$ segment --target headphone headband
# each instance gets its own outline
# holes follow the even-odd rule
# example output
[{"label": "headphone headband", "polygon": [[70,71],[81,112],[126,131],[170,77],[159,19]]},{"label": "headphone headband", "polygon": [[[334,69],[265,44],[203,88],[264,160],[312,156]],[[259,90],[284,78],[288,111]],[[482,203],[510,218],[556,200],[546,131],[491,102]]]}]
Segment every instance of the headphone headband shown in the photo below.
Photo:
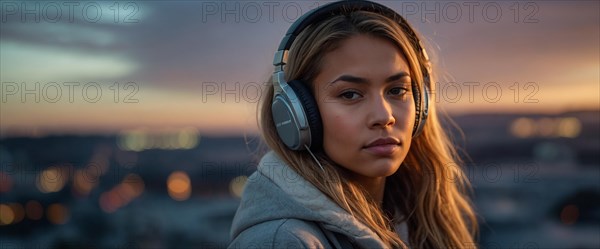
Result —
[{"label": "headphone headband", "polygon": [[[421,53],[425,60],[429,61],[428,56],[420,40],[417,36],[415,31],[406,20],[406,19],[389,7],[373,2],[361,0],[345,0],[326,4],[311,10],[303,15],[290,26],[280,43],[274,58],[273,65],[278,69],[275,71],[283,70],[282,66],[287,64],[287,52],[291,47],[297,36],[308,26],[326,19],[334,15],[338,15],[344,13],[350,13],[355,11],[362,10],[381,14],[396,21],[402,26],[404,31],[408,34],[408,38],[412,40],[412,44],[415,50]],[[430,69],[428,64],[425,73],[429,74]]]}]

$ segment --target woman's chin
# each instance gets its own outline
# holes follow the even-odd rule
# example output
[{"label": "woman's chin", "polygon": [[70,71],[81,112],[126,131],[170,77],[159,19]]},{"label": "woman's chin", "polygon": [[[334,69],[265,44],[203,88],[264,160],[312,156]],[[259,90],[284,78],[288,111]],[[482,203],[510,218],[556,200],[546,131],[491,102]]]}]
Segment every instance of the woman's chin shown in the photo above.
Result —
[{"label": "woman's chin", "polygon": [[401,161],[394,160],[390,159],[380,159],[375,162],[367,169],[360,173],[362,175],[368,177],[386,177],[391,175],[395,173],[398,169],[401,163]]}]

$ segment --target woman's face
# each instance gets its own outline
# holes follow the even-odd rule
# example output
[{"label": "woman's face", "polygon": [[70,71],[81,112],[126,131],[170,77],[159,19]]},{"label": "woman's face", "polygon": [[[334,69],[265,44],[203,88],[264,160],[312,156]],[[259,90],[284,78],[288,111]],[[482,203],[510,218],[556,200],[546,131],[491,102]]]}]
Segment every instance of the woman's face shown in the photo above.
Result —
[{"label": "woman's face", "polygon": [[354,173],[357,178],[377,178],[389,176],[396,171],[406,156],[410,147],[412,130],[415,120],[415,106],[411,90],[411,82],[409,66],[403,54],[389,41],[371,36],[358,35],[345,40],[339,48],[325,55],[324,64],[314,82],[315,95],[322,118],[324,131],[323,144],[325,152],[333,161]]}]

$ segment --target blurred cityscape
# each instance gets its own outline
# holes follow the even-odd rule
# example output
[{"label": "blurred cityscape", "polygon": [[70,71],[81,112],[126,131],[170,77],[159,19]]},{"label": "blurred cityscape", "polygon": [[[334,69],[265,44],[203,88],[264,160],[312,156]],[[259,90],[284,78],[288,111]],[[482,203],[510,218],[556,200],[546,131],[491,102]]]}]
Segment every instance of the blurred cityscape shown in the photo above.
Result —
[{"label": "blurred cityscape", "polygon": [[[139,129],[124,131],[113,136],[90,136],[3,137],[0,142],[0,248],[224,248],[229,243],[229,228],[247,177],[254,171],[263,149],[257,136],[210,137],[191,129],[150,132]],[[465,170],[474,187],[473,197],[481,226],[479,243],[482,248],[600,248],[600,125],[599,110],[566,112],[559,114],[471,114],[451,117],[464,133],[465,137],[448,123],[448,128],[465,155]]]}]

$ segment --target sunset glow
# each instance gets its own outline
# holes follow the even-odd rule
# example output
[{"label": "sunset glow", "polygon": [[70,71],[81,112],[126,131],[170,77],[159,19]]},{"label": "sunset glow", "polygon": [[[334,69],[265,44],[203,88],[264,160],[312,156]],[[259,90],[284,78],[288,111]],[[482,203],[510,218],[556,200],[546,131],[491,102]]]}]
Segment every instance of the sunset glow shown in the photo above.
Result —
[{"label": "sunset glow", "polygon": [[[201,2],[189,2],[174,4],[159,2],[138,2],[139,11],[134,17],[123,14],[103,16],[95,22],[89,22],[90,17],[75,16],[73,21],[48,22],[43,15],[40,22],[24,20],[17,15],[6,15],[1,28],[0,82],[0,136],[35,136],[70,133],[80,134],[91,133],[113,134],[134,129],[177,129],[194,128],[201,134],[239,134],[256,133],[256,106],[272,70],[271,60],[278,43],[293,18],[274,16],[270,19],[262,16],[255,22],[243,14],[237,21],[218,16],[200,14]],[[505,11],[496,20],[479,12],[459,15],[445,12],[442,5],[434,14],[423,16],[405,10],[408,19],[423,35],[436,68],[437,78],[433,99],[446,111],[457,114],[497,112],[550,113],[581,109],[598,109],[600,105],[599,21],[597,1],[582,1],[567,5],[560,1],[534,2],[538,9],[535,15],[526,15],[524,6],[502,2],[497,5]],[[409,7],[399,2],[384,2],[397,10]],[[298,5],[307,10],[312,7],[307,2]]]}]

